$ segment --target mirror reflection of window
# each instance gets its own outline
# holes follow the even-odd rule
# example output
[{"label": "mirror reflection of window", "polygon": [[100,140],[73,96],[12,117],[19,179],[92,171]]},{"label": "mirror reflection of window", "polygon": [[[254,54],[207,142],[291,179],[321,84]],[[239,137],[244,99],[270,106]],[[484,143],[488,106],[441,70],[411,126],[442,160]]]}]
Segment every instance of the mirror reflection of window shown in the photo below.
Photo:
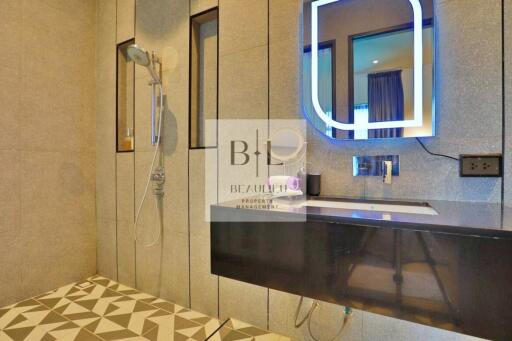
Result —
[{"label": "mirror reflection of window", "polygon": [[[353,83],[354,123],[410,120],[414,119],[414,40],[412,24],[406,24],[369,33],[360,34],[351,37],[353,69]],[[432,26],[427,22],[424,28],[424,128],[413,128],[377,129],[366,131],[354,131],[354,139],[377,138],[386,138],[428,135],[432,127],[432,107],[431,103],[432,89]],[[367,118],[362,116],[361,107],[367,107]]]}]

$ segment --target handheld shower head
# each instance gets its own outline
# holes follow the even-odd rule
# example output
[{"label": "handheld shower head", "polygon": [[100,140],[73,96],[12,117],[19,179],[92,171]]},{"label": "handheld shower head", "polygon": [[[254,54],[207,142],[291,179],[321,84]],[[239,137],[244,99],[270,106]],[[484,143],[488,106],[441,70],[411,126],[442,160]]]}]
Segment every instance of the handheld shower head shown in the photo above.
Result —
[{"label": "handheld shower head", "polygon": [[136,64],[147,67],[151,64],[151,61],[149,53],[144,49],[135,44],[131,44],[127,49],[127,53],[131,60],[133,60]]},{"label": "handheld shower head", "polygon": [[151,57],[148,51],[141,47],[136,44],[133,44],[128,47],[127,52],[129,58],[139,65],[146,67],[152,78],[154,83],[161,84],[160,78],[157,74],[154,67],[154,62]]}]

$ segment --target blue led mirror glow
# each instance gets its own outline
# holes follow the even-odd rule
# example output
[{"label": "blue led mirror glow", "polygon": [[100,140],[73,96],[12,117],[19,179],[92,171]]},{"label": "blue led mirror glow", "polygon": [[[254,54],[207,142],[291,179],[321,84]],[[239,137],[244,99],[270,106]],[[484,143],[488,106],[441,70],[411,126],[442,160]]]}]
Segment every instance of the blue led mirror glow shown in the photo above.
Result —
[{"label": "blue led mirror glow", "polygon": [[[374,68],[382,74],[391,71],[403,71],[402,79],[404,88],[402,96],[408,98],[410,108],[405,109],[406,115],[402,113],[401,119],[372,119],[368,113],[372,106],[371,101],[366,103],[356,103],[354,99],[354,88],[349,89],[352,102],[349,106],[350,116],[348,123],[336,118],[336,90],[333,90],[333,99],[327,100],[329,102],[326,106],[326,97],[321,92],[325,85],[319,85],[319,79],[326,76],[319,72],[319,60],[320,50],[325,56],[325,45],[331,41],[332,59],[336,59],[339,49],[343,52],[343,47],[339,48],[341,39],[336,40],[329,35],[330,41],[319,38],[319,27],[322,23],[322,19],[319,15],[319,10],[324,6],[338,3],[342,6],[345,0],[318,0],[305,4],[310,7],[310,46],[307,51],[309,60],[306,68],[304,64],[304,73],[310,71],[308,78],[310,90],[310,99],[309,116],[316,116],[315,125],[327,136],[336,138],[330,129],[342,131],[338,133],[350,134],[350,139],[363,139],[383,137],[399,137],[434,136],[434,120],[433,89],[428,89],[428,82],[433,86],[433,71],[428,75],[428,65],[424,67],[424,62],[432,64],[431,68],[433,69],[433,61],[429,59],[429,52],[433,60],[433,30],[428,31],[432,36],[432,40],[427,34],[423,8],[422,4],[429,3],[427,11],[432,12],[431,0],[394,0],[396,2],[402,1],[409,4],[412,9],[411,19],[403,20],[398,23],[405,27],[400,30],[395,27],[399,26],[371,28],[359,34],[363,37],[366,31],[379,31],[371,37],[379,35],[385,38],[385,34],[398,36],[395,32],[406,32],[408,29],[412,31],[410,35],[413,39],[411,49],[411,70],[402,67],[390,70],[382,70],[377,68],[380,61],[378,57],[372,60]],[[377,136],[370,132],[380,130],[403,130],[409,128],[406,133],[396,136]],[[376,51],[384,54],[388,53],[381,48],[385,43],[383,38],[381,43],[375,40],[375,46],[380,46],[381,50]],[[357,37],[350,41],[349,53],[354,51]],[[335,84],[338,80],[336,72],[332,76],[333,88],[340,87]],[[347,35],[350,39],[358,36],[357,32],[350,31]],[[333,69],[339,68],[340,59],[333,61]],[[424,128],[425,120],[429,121],[430,117],[432,122],[431,127]],[[402,38],[405,42],[410,37],[403,33]],[[348,71],[355,73],[354,65],[352,64]],[[373,73],[366,71],[366,78],[370,78]],[[428,110],[428,116],[424,116],[424,110]],[[425,34],[427,47],[424,51]],[[387,0],[382,3],[389,3],[393,0]],[[427,89],[423,89],[426,80]],[[353,82],[349,87],[356,87]],[[428,55],[424,61],[424,53]],[[354,55],[348,58],[354,63],[352,59]],[[430,101],[430,106],[424,105]],[[338,108],[338,115],[342,110]],[[356,25],[362,30],[360,24]],[[424,79],[426,73],[428,79]],[[390,45],[390,50],[394,45]],[[333,102],[331,106],[329,101]],[[391,38],[387,39],[392,42]]]}]

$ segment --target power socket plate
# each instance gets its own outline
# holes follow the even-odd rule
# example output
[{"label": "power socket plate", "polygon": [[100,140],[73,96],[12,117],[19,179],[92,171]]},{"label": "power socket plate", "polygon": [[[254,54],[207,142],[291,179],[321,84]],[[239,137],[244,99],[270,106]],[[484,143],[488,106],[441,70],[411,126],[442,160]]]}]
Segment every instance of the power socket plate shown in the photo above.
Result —
[{"label": "power socket plate", "polygon": [[502,155],[496,154],[490,155],[460,155],[460,177],[502,177],[502,171],[503,167],[502,160]]}]

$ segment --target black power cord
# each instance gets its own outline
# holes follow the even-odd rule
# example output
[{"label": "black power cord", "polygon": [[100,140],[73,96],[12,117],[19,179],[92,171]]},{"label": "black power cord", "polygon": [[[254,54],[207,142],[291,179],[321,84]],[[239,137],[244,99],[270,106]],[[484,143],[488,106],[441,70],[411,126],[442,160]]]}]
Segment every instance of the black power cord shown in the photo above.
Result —
[{"label": "black power cord", "polygon": [[452,156],[442,154],[434,153],[428,150],[421,140],[417,137],[416,139],[425,151],[429,154],[434,156],[443,157],[457,161],[460,161],[460,159]]}]

